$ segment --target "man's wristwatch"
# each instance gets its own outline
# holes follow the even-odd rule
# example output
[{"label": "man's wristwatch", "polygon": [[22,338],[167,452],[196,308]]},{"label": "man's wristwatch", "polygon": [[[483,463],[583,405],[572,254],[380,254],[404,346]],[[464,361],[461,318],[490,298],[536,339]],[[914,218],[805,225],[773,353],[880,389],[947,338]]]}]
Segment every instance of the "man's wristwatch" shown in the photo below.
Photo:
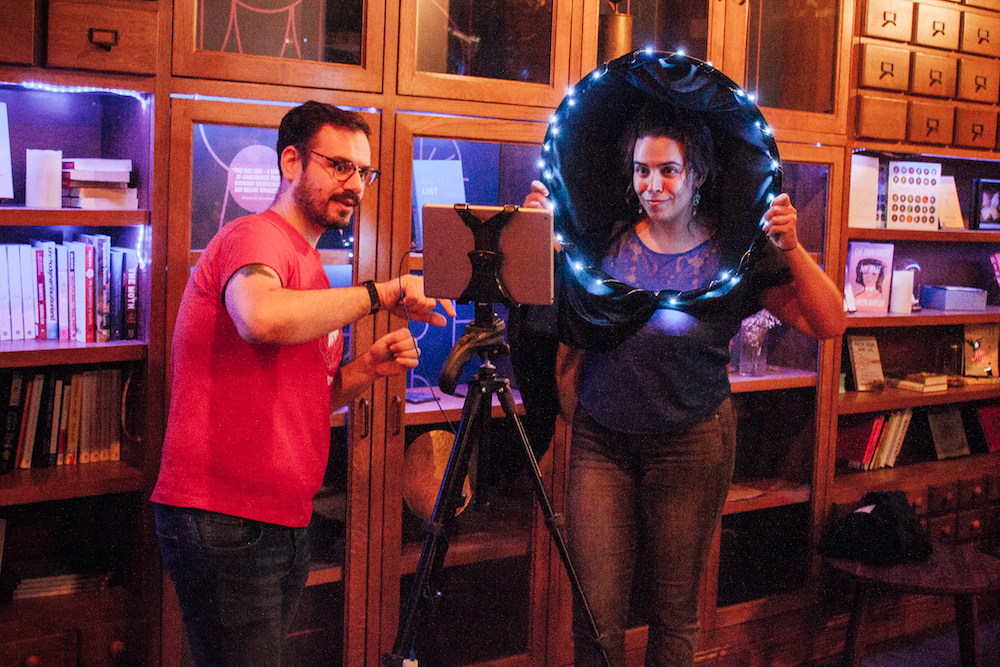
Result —
[{"label": "man's wristwatch", "polygon": [[374,315],[381,310],[381,303],[374,281],[368,280],[362,283],[363,285],[368,291],[371,303],[370,314]]}]

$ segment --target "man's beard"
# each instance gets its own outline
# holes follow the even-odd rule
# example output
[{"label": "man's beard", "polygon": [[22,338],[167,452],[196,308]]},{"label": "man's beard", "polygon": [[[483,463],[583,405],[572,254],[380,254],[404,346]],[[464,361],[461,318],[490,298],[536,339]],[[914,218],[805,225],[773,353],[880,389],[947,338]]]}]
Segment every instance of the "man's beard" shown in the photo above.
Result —
[{"label": "man's beard", "polygon": [[[351,226],[354,213],[360,204],[360,197],[347,192],[343,192],[330,198],[319,201],[312,195],[320,190],[314,187],[314,183],[307,173],[305,178],[299,187],[295,189],[294,198],[297,207],[301,213],[309,222],[321,226],[325,229],[346,229]],[[343,214],[330,215],[328,205],[331,200],[353,207],[351,211]]]}]

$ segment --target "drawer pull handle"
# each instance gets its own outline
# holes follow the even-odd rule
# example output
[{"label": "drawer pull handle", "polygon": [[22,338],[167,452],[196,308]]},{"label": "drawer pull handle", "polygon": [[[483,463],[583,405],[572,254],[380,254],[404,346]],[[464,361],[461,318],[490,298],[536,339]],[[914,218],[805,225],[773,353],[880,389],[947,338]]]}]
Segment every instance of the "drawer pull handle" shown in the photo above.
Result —
[{"label": "drawer pull handle", "polygon": [[936,84],[943,85],[943,71],[939,70],[933,70],[933,69],[929,71],[930,77],[930,81],[929,86],[932,86]]},{"label": "drawer pull handle", "polygon": [[932,134],[936,134],[939,130],[939,120],[934,118],[927,118],[926,124],[927,128],[926,136],[931,136]]},{"label": "drawer pull handle", "polygon": [[975,88],[977,93],[983,90],[987,90],[987,78],[984,76],[975,76]]},{"label": "drawer pull handle", "polygon": [[945,35],[945,29],[946,25],[945,22],[939,21],[932,21],[932,36]]},{"label": "drawer pull handle", "polygon": [[119,34],[117,30],[88,28],[88,41],[98,47],[106,51],[110,51],[112,47],[119,44]]},{"label": "drawer pull handle", "polygon": [[890,25],[896,26],[896,12],[890,11],[883,11],[883,22],[882,26],[883,28]]},{"label": "drawer pull handle", "polygon": [[894,64],[891,62],[882,61],[881,66],[881,73],[879,77],[880,80],[887,76],[892,77],[894,76]]},{"label": "drawer pull handle", "polygon": [[988,44],[990,43],[989,36],[989,30],[981,27],[978,31],[978,43],[981,44],[985,43]]},{"label": "drawer pull handle", "polygon": [[[982,123],[973,123],[972,126],[973,139],[979,139],[983,138],[985,127]],[[950,502],[947,506],[950,507]]]},{"label": "drawer pull handle", "polygon": [[359,412],[359,416],[361,420],[361,432],[359,435],[360,438],[368,438],[370,431],[370,424],[371,420],[370,407],[370,403],[368,399],[361,399],[358,404]]}]

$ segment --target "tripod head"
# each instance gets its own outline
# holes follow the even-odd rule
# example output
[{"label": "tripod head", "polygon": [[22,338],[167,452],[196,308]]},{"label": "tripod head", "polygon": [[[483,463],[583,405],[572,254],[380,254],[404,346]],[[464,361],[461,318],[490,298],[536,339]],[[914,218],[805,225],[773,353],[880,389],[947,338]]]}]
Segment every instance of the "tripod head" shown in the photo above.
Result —
[{"label": "tripod head", "polygon": [[476,315],[475,320],[466,326],[463,334],[453,347],[442,367],[439,378],[439,387],[446,393],[454,396],[458,380],[464,368],[475,353],[483,359],[485,364],[491,364],[498,356],[509,354],[509,346],[504,342],[503,333],[506,327],[504,323],[493,311],[492,303],[476,303],[475,307]]}]

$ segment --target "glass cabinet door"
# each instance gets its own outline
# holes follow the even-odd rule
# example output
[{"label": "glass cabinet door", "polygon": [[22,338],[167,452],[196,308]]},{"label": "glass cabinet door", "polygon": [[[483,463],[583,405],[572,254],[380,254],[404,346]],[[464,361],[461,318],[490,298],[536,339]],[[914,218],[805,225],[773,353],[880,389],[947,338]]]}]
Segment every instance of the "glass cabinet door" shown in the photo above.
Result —
[{"label": "glass cabinet door", "polygon": [[[171,174],[176,183],[189,183],[190,187],[174,187],[170,192],[168,265],[176,269],[168,272],[167,303],[167,346],[169,350],[180,299],[192,267],[212,237],[230,220],[269,209],[280,181],[275,148],[278,126],[290,105],[263,105],[232,101],[206,101],[176,97],[171,100]],[[323,486],[315,498],[311,531],[313,568],[287,644],[286,663],[291,667],[363,664],[363,621],[351,623],[347,617],[348,601],[364,600],[366,596],[372,393],[355,398],[350,407],[330,414],[331,439],[330,456]],[[374,185],[363,201],[356,227],[363,242],[356,245],[353,231],[325,233],[318,246],[331,286],[355,285],[359,275],[374,275],[374,231],[378,194]],[[367,350],[373,338],[372,317],[345,329],[345,362],[357,349]],[[365,113],[372,129],[372,154],[378,157],[379,115]],[[364,614],[363,605],[355,613]]]},{"label": "glass cabinet door", "polygon": [[174,5],[174,45],[173,74],[180,76],[304,86],[372,91],[381,91],[385,0],[178,0]]},{"label": "glass cabinet door", "polygon": [[[513,658],[515,664],[545,665],[546,581],[552,562],[549,538],[540,521],[521,442],[503,414],[494,395],[489,445],[495,464],[481,467],[469,479],[472,500],[449,531],[447,553],[441,577],[432,579],[431,589],[442,593],[428,624],[419,626],[415,637],[416,659],[437,665],[466,665]],[[420,212],[424,203],[491,205],[522,204],[537,173],[545,124],[406,114],[397,117],[393,231],[394,265],[414,273],[423,271]],[[399,420],[387,427],[382,595],[382,652],[392,650],[425,542],[422,520],[429,517],[440,486],[440,472],[435,478],[419,462],[430,453],[436,440],[441,461],[450,454],[461,419],[464,398],[443,393],[437,384],[442,365],[468,323],[474,320],[473,305],[457,305],[459,314],[444,327],[409,324],[421,348],[420,364],[412,373],[390,382],[390,401],[396,400]],[[507,355],[493,357],[498,376],[510,380],[517,400],[516,384]],[[475,355],[459,377],[457,393],[464,394],[468,378],[485,362]],[[552,488],[551,455],[547,454],[542,465],[546,488]],[[484,451],[482,443],[471,459],[474,471]],[[501,304],[495,304],[494,312],[503,319],[507,313]],[[474,506],[489,495],[489,507]]]},{"label": "glass cabinet door", "polygon": [[771,125],[780,129],[807,132],[825,132],[841,134],[846,133],[846,105],[851,29],[853,21],[853,3],[836,0],[820,0],[808,3],[795,0],[719,0],[726,2],[724,55],[718,66],[753,95]]},{"label": "glass cabinet door", "polygon": [[[722,0],[627,0],[619,5],[619,10],[627,8],[632,16],[632,51],[651,47],[655,50],[674,52],[682,51],[692,57],[705,61],[714,61],[718,56],[713,52],[714,42],[721,42],[725,4]],[[607,2],[603,2],[601,8],[602,14],[611,12]]]},{"label": "glass cabinet door", "polygon": [[568,83],[570,36],[573,0],[401,0],[400,17],[399,90],[402,94],[537,106],[557,106]]}]

